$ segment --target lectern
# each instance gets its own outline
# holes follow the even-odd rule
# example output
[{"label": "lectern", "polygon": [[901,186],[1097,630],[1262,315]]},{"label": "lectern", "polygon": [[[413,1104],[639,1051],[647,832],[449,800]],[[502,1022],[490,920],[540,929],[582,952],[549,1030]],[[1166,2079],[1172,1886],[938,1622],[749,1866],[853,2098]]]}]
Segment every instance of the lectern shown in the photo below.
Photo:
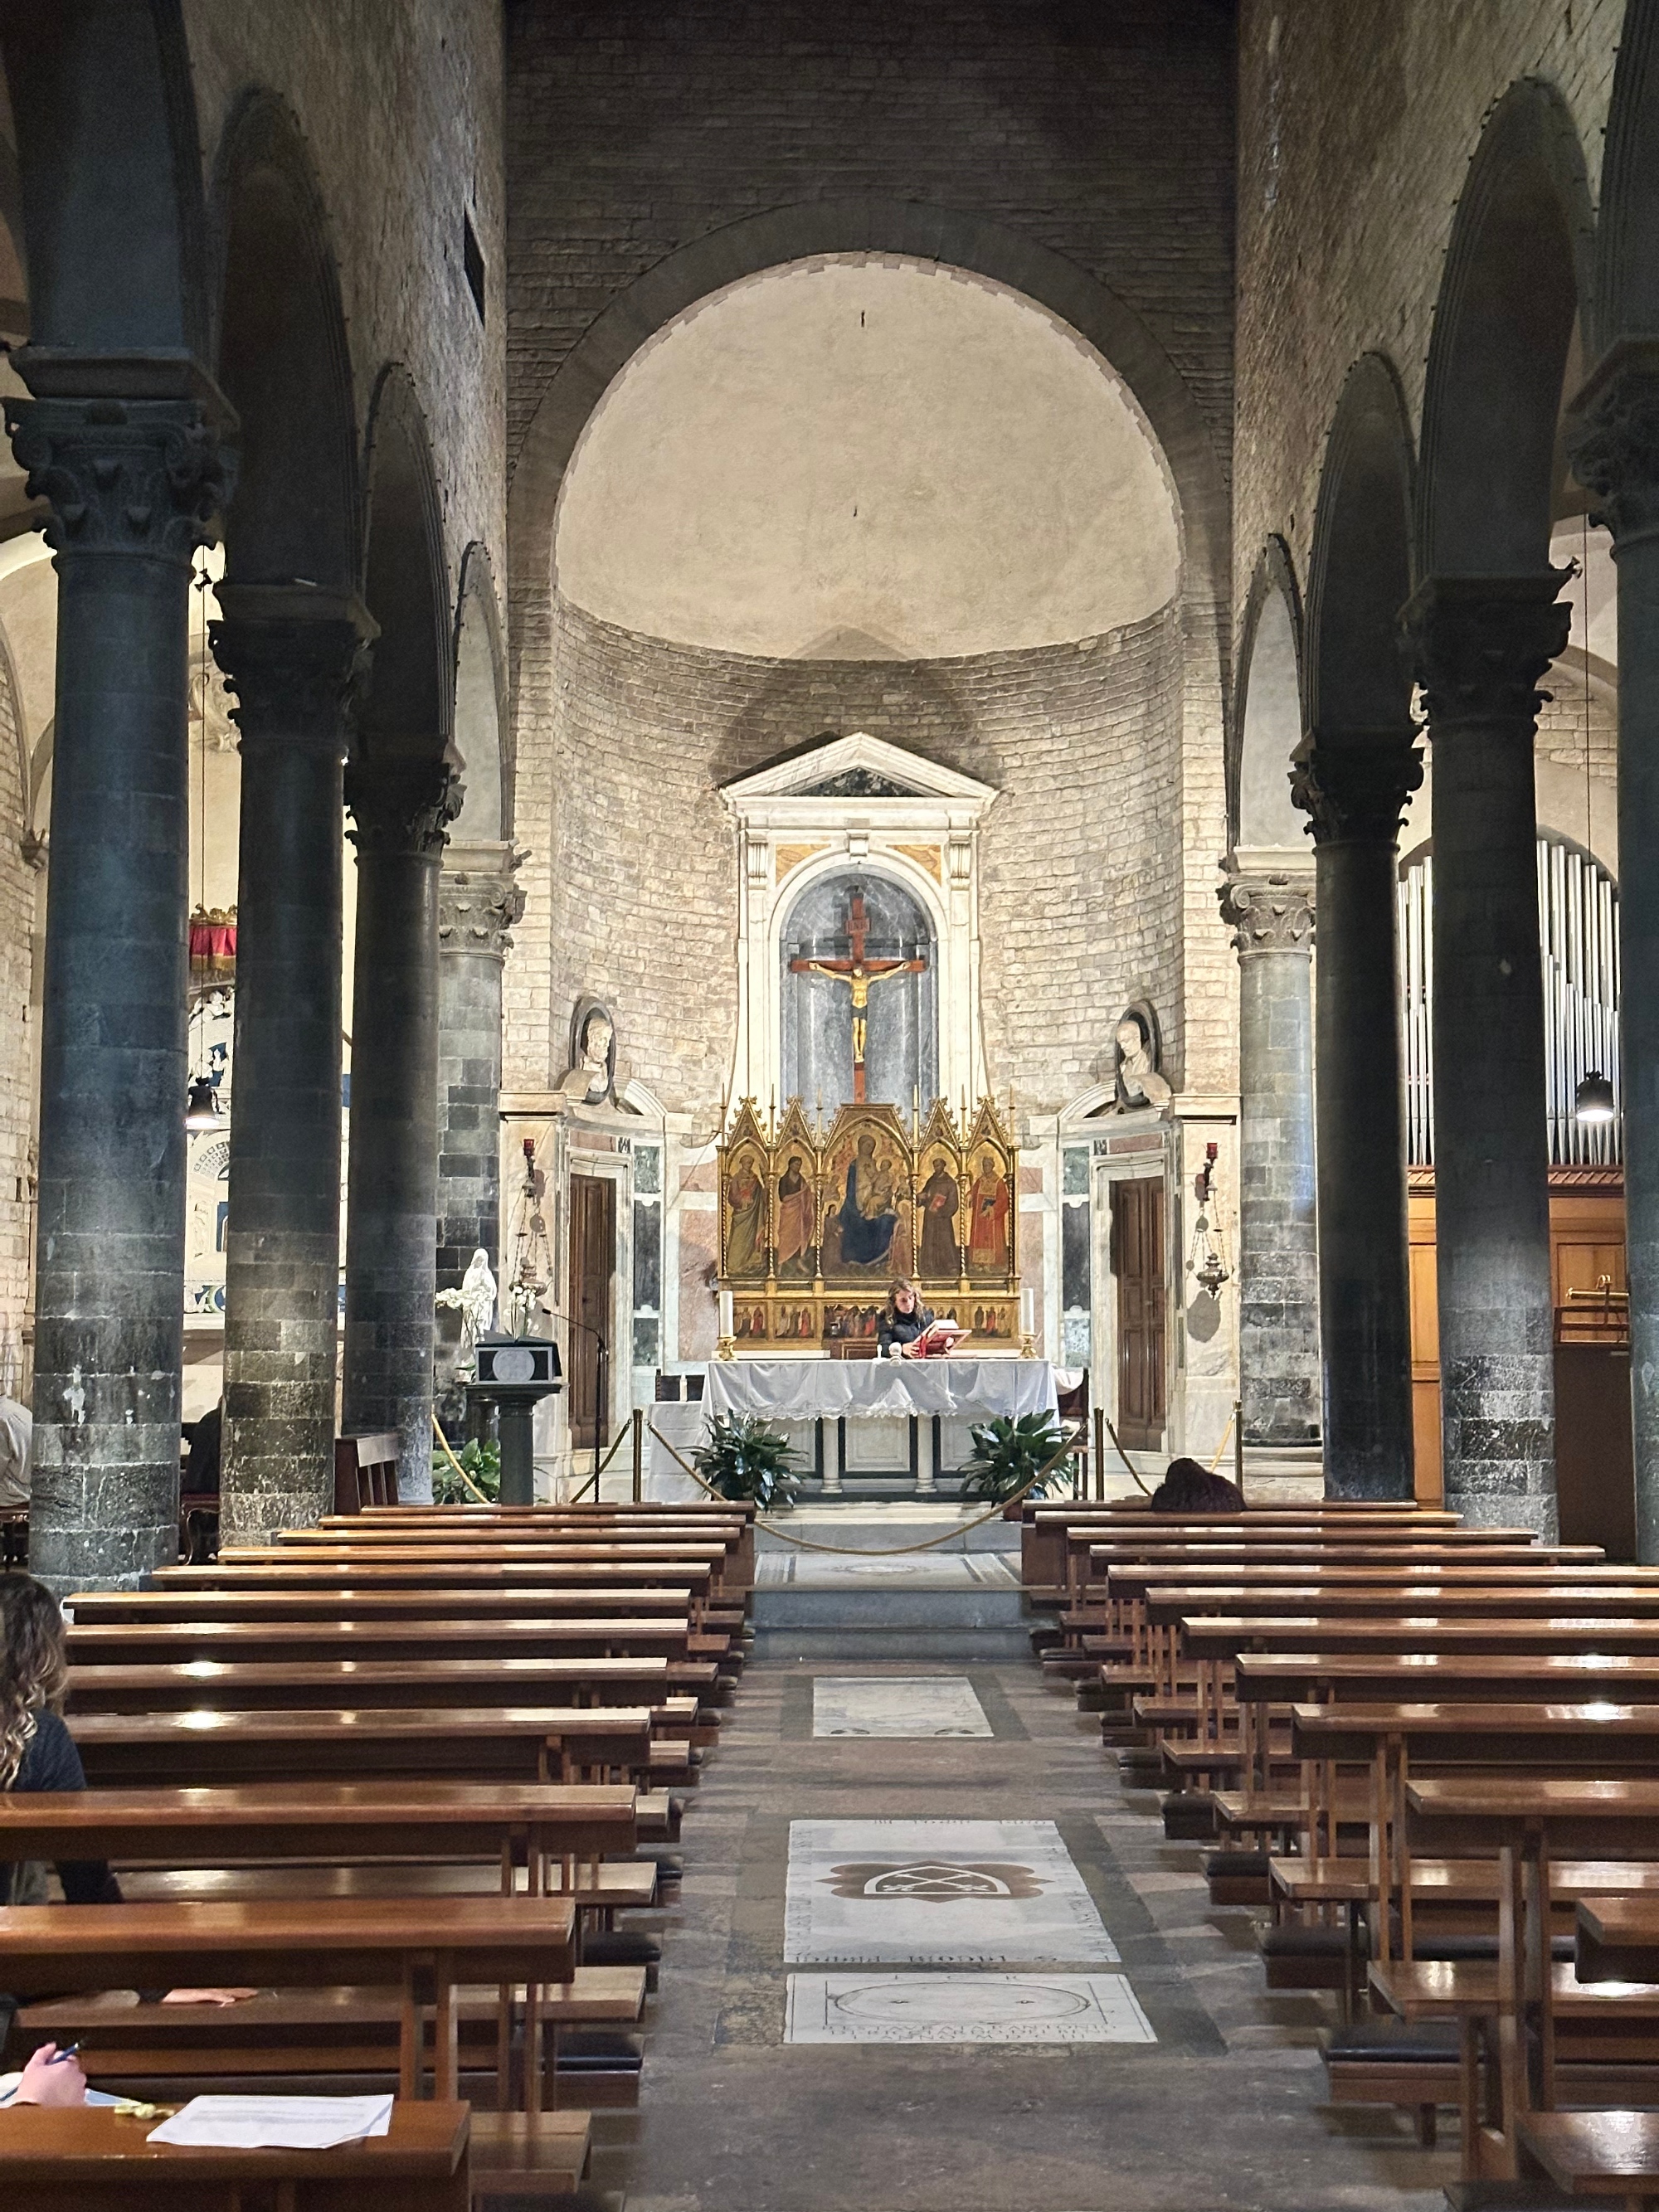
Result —
[{"label": "lectern", "polygon": [[539,1401],[562,1389],[559,1350],[551,1340],[485,1333],[477,1345],[477,1379],[465,1385],[467,1398],[497,1406],[501,1470],[500,1503],[505,1506],[533,1504],[533,1408]]}]

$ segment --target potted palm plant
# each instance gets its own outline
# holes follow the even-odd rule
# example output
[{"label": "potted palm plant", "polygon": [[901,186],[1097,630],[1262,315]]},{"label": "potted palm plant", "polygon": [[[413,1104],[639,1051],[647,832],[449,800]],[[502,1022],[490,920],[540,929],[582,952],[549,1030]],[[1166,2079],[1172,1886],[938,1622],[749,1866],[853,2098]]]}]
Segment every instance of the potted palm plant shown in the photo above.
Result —
[{"label": "potted palm plant", "polygon": [[1012,1419],[1003,1415],[969,1428],[975,1449],[964,1471],[962,1486],[963,1496],[1003,1505],[1009,1514],[1019,1510],[1008,1503],[1030,1486],[1031,1495],[1042,1495],[1066,1479],[1062,1467],[1057,1464],[1038,1480],[1040,1470],[1061,1449],[1066,1439],[1054,1416],[1046,1411]]},{"label": "potted palm plant", "polygon": [[785,1436],[757,1415],[720,1416],[712,1417],[708,1442],[693,1454],[692,1462],[703,1481],[725,1498],[753,1502],[763,1510],[782,1510],[793,1504],[799,1486],[795,1463]]}]

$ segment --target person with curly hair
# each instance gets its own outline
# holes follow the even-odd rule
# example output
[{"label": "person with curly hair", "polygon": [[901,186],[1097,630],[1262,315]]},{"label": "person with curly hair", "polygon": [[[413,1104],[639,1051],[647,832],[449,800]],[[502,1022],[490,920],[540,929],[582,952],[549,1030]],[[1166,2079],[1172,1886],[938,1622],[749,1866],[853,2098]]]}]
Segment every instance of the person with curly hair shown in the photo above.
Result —
[{"label": "person with curly hair", "polygon": [[[24,1573],[0,1576],[0,1790],[44,1793],[82,1790],[87,1786],[79,1753],[58,1711],[65,1685],[63,1616],[58,1600],[44,1585]],[[121,1891],[106,1861],[59,1861],[57,1869],[65,1899],[71,1904],[121,1902]],[[0,1904],[16,1905],[47,1902],[46,1868],[31,1862],[0,1863]]]}]

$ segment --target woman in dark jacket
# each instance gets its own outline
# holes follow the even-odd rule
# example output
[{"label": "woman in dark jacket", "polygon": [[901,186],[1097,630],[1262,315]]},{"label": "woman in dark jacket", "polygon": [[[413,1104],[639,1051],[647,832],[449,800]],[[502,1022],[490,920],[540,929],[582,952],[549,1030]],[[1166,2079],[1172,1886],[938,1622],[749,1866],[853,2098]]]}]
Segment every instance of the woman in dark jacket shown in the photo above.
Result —
[{"label": "woman in dark jacket", "polygon": [[[65,1682],[63,1616],[57,1599],[45,1586],[25,1574],[0,1577],[0,1788],[9,1791],[55,1792],[83,1790],[87,1784],[78,1751],[58,1710]],[[70,1905],[121,1902],[121,1891],[106,1861],[59,1861],[57,1868],[65,1899]],[[27,1862],[0,1863],[0,1904],[47,1902],[45,1869]]]},{"label": "woman in dark jacket", "polygon": [[913,1284],[905,1279],[898,1279],[891,1287],[887,1305],[878,1327],[878,1353],[882,1358],[890,1356],[895,1348],[911,1345],[933,1323],[934,1315],[922,1304]]}]

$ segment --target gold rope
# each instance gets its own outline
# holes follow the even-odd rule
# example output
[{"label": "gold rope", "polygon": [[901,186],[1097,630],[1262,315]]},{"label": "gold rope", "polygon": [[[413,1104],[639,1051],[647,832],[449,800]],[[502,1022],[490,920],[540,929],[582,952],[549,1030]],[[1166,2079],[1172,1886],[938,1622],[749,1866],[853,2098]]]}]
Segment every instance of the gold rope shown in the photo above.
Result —
[{"label": "gold rope", "polygon": [[[757,1516],[757,1525],[785,1541],[804,1549],[841,1556],[876,1558],[901,1555],[926,1550],[954,1540],[1002,1513],[1006,1505],[1018,1502],[1071,1450],[1081,1429],[1073,1429],[1050,1459],[1018,1491],[969,1522],[920,1542],[899,1546],[872,1548],[830,1546],[799,1537]],[[714,1489],[648,1420],[646,1425],[650,1434],[708,1496],[724,1505],[735,1503]]]},{"label": "gold rope", "polygon": [[434,1410],[431,1416],[433,1429],[445,1455],[467,1487],[480,1504],[488,1505],[491,1503],[465,1469],[449,1445]]},{"label": "gold rope", "polygon": [[1237,1415],[1236,1410],[1230,1416],[1213,1458],[1210,1463],[1209,1472],[1215,1473],[1232,1431]]},{"label": "gold rope", "polygon": [[1113,1425],[1103,1409],[1101,1417],[1106,1431],[1120,1458],[1143,1494],[1149,1498],[1152,1495],[1121,1444]]}]

